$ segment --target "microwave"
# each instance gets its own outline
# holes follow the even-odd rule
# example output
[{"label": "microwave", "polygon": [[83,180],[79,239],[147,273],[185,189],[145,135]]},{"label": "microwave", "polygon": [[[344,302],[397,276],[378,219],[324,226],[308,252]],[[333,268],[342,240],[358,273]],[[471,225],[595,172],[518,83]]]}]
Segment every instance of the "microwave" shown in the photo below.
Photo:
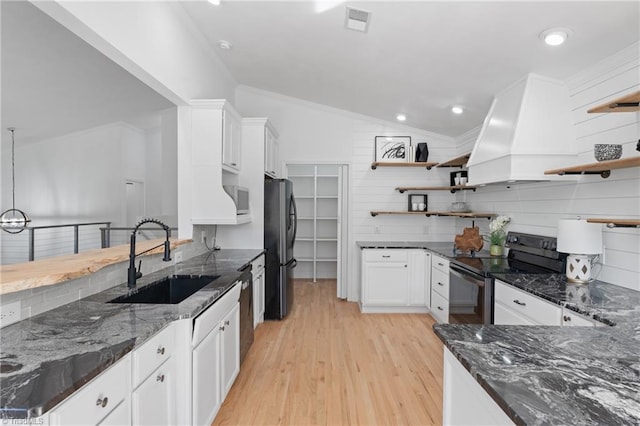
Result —
[{"label": "microwave", "polygon": [[234,185],[223,185],[224,190],[228,193],[234,202],[236,206],[237,215],[242,215],[250,213],[249,200],[249,190],[246,188]]}]

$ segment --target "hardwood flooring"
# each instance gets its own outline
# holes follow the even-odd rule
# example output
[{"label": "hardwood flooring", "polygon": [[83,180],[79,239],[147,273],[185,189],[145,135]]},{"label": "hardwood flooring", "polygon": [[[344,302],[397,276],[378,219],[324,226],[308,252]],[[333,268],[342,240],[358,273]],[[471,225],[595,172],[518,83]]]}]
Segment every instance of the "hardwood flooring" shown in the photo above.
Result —
[{"label": "hardwood flooring", "polygon": [[265,321],[256,328],[254,342],[243,364],[239,375],[214,421],[213,425],[433,425],[442,423],[442,390],[443,350],[441,342],[432,331],[433,319],[429,314],[360,314],[357,304],[336,299],[336,280],[324,280],[314,283],[304,280],[295,280],[294,309],[284,321]]}]

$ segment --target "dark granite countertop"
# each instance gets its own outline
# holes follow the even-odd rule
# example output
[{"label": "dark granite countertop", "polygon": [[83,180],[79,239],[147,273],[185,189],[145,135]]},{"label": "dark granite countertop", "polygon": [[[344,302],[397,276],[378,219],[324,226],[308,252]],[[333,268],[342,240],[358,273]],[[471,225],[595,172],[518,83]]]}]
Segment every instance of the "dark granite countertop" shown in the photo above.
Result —
[{"label": "dark granite countertop", "polygon": [[0,337],[0,418],[27,418],[42,415],[129,352],[142,344],[172,321],[196,316],[223,295],[239,277],[252,260],[256,259],[264,251],[259,249],[245,250],[236,249],[211,252],[187,260],[138,279],[138,288],[170,274],[219,275],[218,279],[177,305],[109,304],[104,302],[128,293],[126,282],[105,291],[65,305],[3,328]]},{"label": "dark granite countertop", "polygon": [[640,292],[598,281],[582,286],[567,283],[565,276],[560,274],[538,275],[496,274],[496,278],[544,299],[610,325],[605,327],[589,327],[474,325],[435,325],[434,330],[452,353],[514,422],[521,425],[564,424],[640,425]]},{"label": "dark granite countertop", "polygon": [[428,242],[406,241],[356,241],[357,246],[362,249],[364,248],[381,249],[427,249],[442,256],[450,258],[455,257],[454,252],[454,242]]}]

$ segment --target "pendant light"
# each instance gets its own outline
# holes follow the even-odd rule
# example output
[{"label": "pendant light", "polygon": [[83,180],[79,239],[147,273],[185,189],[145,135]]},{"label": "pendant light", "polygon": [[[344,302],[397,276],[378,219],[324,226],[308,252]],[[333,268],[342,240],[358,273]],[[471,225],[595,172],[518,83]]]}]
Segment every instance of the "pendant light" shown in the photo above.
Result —
[{"label": "pendant light", "polygon": [[12,144],[12,153],[11,162],[12,170],[12,208],[4,211],[0,217],[0,228],[6,232],[14,234],[22,232],[28,225],[30,218],[22,211],[15,208],[15,138],[14,136],[15,128],[11,127],[7,129],[11,132]]}]

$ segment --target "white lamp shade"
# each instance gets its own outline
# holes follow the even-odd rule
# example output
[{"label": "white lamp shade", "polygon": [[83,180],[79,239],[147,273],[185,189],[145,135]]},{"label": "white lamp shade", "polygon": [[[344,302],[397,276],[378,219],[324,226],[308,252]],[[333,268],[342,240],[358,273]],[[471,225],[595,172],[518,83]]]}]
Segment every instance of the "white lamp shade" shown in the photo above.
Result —
[{"label": "white lamp shade", "polygon": [[565,253],[576,254],[598,254],[602,253],[602,225],[595,223],[589,223],[585,220],[581,219],[560,219],[558,223],[557,251]]}]

